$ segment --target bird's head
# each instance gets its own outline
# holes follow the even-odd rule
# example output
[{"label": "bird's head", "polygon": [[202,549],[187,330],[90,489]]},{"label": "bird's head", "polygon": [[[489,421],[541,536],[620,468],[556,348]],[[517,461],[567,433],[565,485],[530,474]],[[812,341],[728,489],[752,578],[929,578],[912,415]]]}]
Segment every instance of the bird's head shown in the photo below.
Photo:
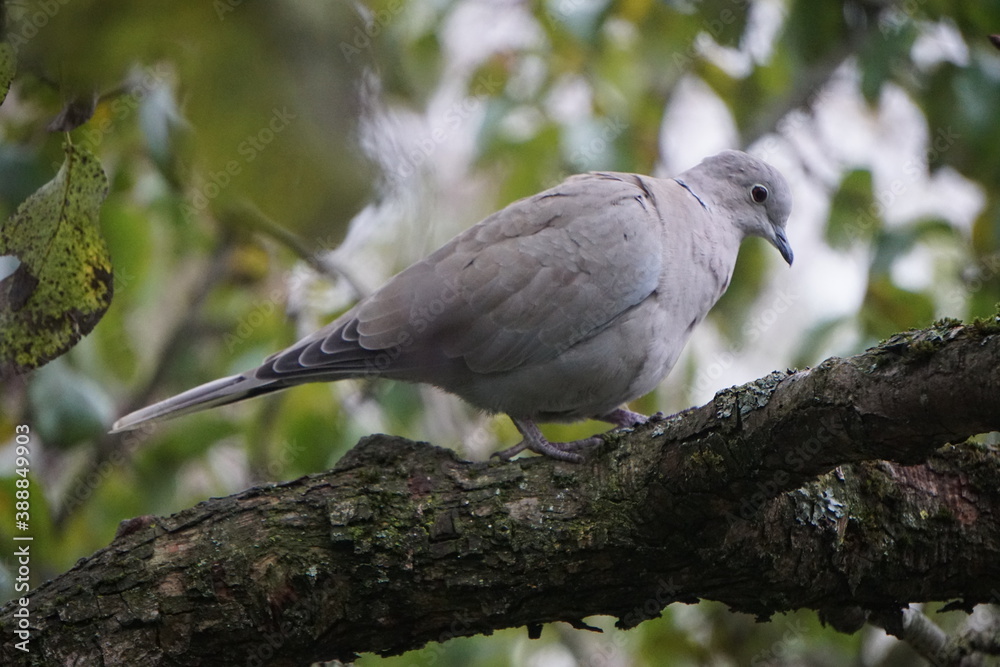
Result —
[{"label": "bird's head", "polygon": [[777,248],[787,263],[792,265],[793,255],[785,230],[791,207],[791,195],[789,186],[782,174],[769,164],[744,152],[728,150],[705,159],[699,164],[678,177],[697,196],[711,208],[719,212],[727,211],[736,227],[746,236],[756,236],[764,238]]}]

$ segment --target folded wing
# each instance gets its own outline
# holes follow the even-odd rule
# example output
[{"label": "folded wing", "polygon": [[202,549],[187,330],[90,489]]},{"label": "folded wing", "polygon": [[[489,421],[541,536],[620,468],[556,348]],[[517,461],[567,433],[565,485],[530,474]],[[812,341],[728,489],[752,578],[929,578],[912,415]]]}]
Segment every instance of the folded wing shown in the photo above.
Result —
[{"label": "folded wing", "polygon": [[435,373],[459,360],[474,373],[496,373],[546,361],[611,325],[617,317],[644,300],[656,289],[661,271],[662,222],[654,198],[641,177],[629,174],[599,173],[572,177],[553,189],[514,203],[453,239],[434,254],[397,275],[381,289],[329,326],[268,359],[256,374],[260,378],[314,380],[369,373],[435,383]]}]

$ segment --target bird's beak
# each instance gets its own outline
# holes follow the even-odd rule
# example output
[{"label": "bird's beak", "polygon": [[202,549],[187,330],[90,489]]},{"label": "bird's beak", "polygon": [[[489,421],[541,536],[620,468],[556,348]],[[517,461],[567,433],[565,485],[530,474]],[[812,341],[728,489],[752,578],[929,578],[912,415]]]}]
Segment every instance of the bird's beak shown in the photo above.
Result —
[{"label": "bird's beak", "polygon": [[790,267],[793,262],[794,255],[788,240],[784,229],[780,227],[774,226],[774,238],[770,240],[772,243],[781,254]]}]

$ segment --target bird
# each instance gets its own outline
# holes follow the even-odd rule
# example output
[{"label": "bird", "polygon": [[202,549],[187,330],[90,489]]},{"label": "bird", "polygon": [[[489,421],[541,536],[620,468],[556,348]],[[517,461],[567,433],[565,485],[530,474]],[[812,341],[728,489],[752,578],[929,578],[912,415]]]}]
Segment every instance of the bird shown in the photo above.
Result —
[{"label": "bird", "polygon": [[767,162],[740,151],[726,150],[669,179],[606,170],[574,175],[544,191],[512,203],[459,234],[430,255],[408,267],[329,324],[265,359],[258,368],[207,383],[126,415],[113,424],[112,434],[133,429],[141,424],[240,401],[306,383],[377,377],[434,385],[489,413],[508,415],[523,438],[519,444],[493,454],[506,461],[526,450],[562,461],[583,462],[585,449],[603,441],[600,435],[569,442],[549,442],[537,424],[598,419],[619,427],[643,424],[648,418],[627,408],[628,403],[652,391],[670,372],[688,338],[729,286],[742,240],[752,236],[768,240],[791,267],[793,254],[786,232],[792,196],[784,176]]}]

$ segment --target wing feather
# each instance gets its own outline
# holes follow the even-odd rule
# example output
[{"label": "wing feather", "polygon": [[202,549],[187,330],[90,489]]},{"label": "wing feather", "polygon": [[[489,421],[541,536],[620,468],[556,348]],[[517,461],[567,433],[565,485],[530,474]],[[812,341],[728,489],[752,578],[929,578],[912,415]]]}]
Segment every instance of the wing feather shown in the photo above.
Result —
[{"label": "wing feather", "polygon": [[330,325],[267,360],[258,373],[264,377],[282,377],[302,373],[313,376],[326,370],[336,376],[373,372],[434,383],[438,367],[460,359],[469,370],[480,373],[504,372],[527,364],[543,362],[609,326],[616,318],[647,298],[657,288],[662,263],[660,219],[640,178],[628,174],[600,173],[573,177],[551,190],[512,204],[461,234],[426,259],[397,274],[384,287]]}]

